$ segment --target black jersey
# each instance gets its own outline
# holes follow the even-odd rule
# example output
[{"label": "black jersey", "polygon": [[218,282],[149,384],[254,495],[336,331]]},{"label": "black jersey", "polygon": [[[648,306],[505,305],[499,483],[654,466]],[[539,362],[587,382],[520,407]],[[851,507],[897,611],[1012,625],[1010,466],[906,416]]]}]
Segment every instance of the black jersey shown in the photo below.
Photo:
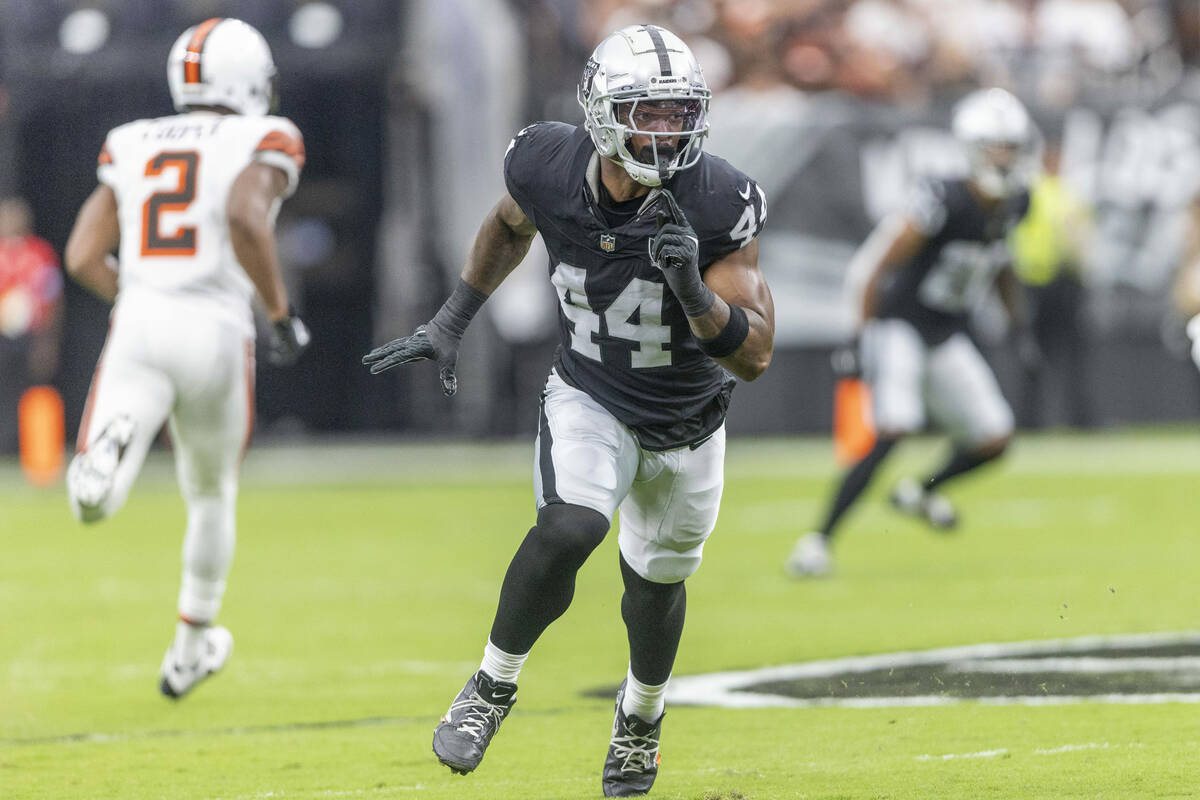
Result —
[{"label": "black jersey", "polygon": [[929,239],[909,264],[898,266],[881,288],[877,316],[881,318],[899,318],[910,322],[929,345],[938,345],[955,333],[966,329],[969,314],[990,292],[1000,271],[1009,263],[1008,234],[1027,212],[1029,205],[1028,193],[1023,192],[993,209],[986,209],[968,187],[966,180],[930,180],[922,182],[913,193],[906,217]]},{"label": "black jersey", "polygon": [[[649,259],[649,238],[655,231],[659,192],[653,189],[632,219],[611,228],[597,205],[598,155],[585,128],[545,121],[525,128],[514,138],[505,157],[504,171],[508,192],[540,231],[548,251],[550,278],[559,301],[560,342],[554,367],[567,383],[587,393],[635,433],[643,447],[654,451],[700,442],[720,428],[734,384],[731,375],[698,348],[681,306]],[[696,165],[675,175],[667,184],[698,236],[700,270],[755,239],[766,218],[765,196],[757,184],[720,158],[704,153]]]}]

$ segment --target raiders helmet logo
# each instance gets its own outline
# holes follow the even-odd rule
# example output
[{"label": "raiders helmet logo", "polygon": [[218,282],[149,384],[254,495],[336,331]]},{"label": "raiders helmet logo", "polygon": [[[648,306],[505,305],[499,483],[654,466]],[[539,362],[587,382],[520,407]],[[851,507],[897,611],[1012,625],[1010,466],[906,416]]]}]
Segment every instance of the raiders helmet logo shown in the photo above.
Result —
[{"label": "raiders helmet logo", "polygon": [[615,249],[615,236],[611,234],[600,234],[599,241],[601,250],[605,252],[613,252]]},{"label": "raiders helmet logo", "polygon": [[584,95],[590,94],[592,81],[599,69],[599,62],[594,58],[589,58],[585,66],[583,74],[580,83],[581,92]]}]

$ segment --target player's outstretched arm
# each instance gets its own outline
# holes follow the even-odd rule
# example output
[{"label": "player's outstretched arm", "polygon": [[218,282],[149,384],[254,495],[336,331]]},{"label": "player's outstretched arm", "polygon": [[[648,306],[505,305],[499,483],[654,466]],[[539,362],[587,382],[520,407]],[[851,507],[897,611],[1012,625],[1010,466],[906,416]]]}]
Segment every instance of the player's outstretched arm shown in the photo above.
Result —
[{"label": "player's outstretched arm", "polygon": [[80,210],[67,242],[64,259],[67,272],[76,281],[102,299],[110,303],[115,300],[118,289],[116,260],[111,254],[119,243],[120,233],[117,200],[113,189],[101,183],[86,200]]},{"label": "player's outstretched arm", "polygon": [[523,259],[536,233],[536,228],[513,198],[506,193],[482,222],[458,285],[430,322],[417,328],[411,335],[395,339],[371,351],[361,359],[373,375],[399,365],[428,359],[437,362],[444,395],[451,396],[457,391],[456,365],[459,343],[470,321],[490,295]]},{"label": "player's outstretched arm", "polygon": [[288,186],[288,179],[283,170],[265,163],[256,162],[249,165],[239,174],[231,187],[226,207],[231,243],[237,259],[257,289],[272,327],[268,357],[273,364],[284,366],[295,362],[307,347],[311,337],[304,323],[291,313],[280,267],[274,233],[274,223],[276,208]]}]

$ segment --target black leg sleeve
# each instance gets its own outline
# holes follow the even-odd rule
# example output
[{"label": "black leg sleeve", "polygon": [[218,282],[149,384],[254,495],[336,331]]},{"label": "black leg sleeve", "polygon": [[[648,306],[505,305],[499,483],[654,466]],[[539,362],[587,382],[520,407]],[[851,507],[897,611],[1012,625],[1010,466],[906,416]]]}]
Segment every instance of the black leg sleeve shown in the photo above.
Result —
[{"label": "black leg sleeve", "polygon": [[932,490],[954,478],[978,468],[995,460],[1004,453],[1004,448],[998,448],[984,451],[968,451],[960,449],[955,449],[945,465],[938,472],[927,479],[925,484],[926,490]]},{"label": "black leg sleeve", "polygon": [[640,682],[652,685],[665,683],[670,676],[683,630],[686,608],[686,591],[683,582],[668,584],[655,583],[638,576],[621,555],[620,566],[625,588],[621,603],[622,615],[627,628],[632,673]]},{"label": "black leg sleeve", "polygon": [[872,450],[850,469],[844,477],[820,531],[828,538],[832,538],[835,529],[840,520],[867,488],[877,469],[899,440],[895,438],[881,438],[876,441]]},{"label": "black leg sleeve", "polygon": [[568,609],[573,597],[577,571],[606,534],[609,526],[608,520],[596,510],[569,504],[551,504],[540,510],[537,524],[529,531],[509,565],[502,586],[497,610],[490,635],[493,644],[509,654],[527,653],[545,629]]}]

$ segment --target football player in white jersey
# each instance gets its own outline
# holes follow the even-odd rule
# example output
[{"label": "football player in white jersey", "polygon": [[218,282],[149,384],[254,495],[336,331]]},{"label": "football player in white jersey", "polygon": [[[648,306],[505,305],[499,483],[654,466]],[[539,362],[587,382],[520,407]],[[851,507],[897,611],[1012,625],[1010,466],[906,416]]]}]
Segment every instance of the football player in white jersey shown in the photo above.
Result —
[{"label": "football player in white jersey", "polygon": [[70,506],[78,520],[95,523],[121,508],[159,429],[169,422],[180,488],[188,509],[176,635],[162,663],[160,691],[176,699],[223,666],[233,647],[230,632],[213,623],[219,611],[235,544],[235,506],[239,466],[253,424],[255,363],[252,300],[256,289],[271,325],[270,361],[284,366],[295,361],[310,341],[307,329],[290,310],[274,241],[274,222],[281,201],[295,191],[305,156],[301,134],[289,119],[271,115],[276,71],[268,45],[256,29],[237,19],[212,18],[183,32],[168,56],[168,82],[177,115],[131,122],[110,131],[99,156],[98,185],[81,208],[64,253],[69,275],[113,306],[108,336],[95,370],[67,480]]}]

